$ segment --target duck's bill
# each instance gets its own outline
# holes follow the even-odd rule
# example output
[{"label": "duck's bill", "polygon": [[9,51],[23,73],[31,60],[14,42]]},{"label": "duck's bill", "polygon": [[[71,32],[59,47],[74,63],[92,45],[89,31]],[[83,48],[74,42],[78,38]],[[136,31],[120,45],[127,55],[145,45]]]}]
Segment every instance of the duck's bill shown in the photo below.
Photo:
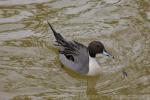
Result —
[{"label": "duck's bill", "polygon": [[105,50],[103,50],[102,54],[109,57],[114,58],[114,56],[113,56]]}]

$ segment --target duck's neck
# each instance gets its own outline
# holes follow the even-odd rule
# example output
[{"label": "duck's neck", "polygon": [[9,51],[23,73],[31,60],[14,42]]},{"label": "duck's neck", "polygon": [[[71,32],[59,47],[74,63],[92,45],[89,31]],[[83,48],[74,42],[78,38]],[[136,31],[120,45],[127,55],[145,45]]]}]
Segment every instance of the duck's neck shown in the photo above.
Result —
[{"label": "duck's neck", "polygon": [[95,57],[93,57],[89,56],[89,70],[88,75],[92,75],[93,76],[98,75],[100,71],[100,67]]}]

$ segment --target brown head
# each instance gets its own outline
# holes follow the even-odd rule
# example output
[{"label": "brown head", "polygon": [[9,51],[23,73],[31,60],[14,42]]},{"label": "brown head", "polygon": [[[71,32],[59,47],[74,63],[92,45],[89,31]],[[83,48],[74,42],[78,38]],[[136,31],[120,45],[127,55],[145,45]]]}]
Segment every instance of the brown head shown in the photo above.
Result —
[{"label": "brown head", "polygon": [[89,54],[91,57],[96,57],[96,54],[103,54],[110,57],[114,57],[109,53],[107,52],[103,44],[99,41],[92,41],[91,44],[90,42],[88,46]]}]

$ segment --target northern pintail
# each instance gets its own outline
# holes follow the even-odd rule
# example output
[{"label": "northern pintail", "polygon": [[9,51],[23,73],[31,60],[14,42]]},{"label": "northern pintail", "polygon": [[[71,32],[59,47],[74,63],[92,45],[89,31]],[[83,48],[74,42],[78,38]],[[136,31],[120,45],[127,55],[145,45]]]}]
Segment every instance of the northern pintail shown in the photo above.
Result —
[{"label": "northern pintail", "polygon": [[78,42],[74,41],[68,41],[62,37],[60,33],[56,32],[50,23],[48,23],[48,24],[52,31],[54,35],[56,40],[57,46],[59,46],[59,58],[62,64],[66,67],[76,72],[84,75],[93,76],[99,75],[101,70],[100,64],[97,62],[96,57],[97,54],[102,54],[113,58],[113,56],[109,53],[106,50],[103,44],[99,41],[93,41],[90,43],[89,43],[88,47]]}]

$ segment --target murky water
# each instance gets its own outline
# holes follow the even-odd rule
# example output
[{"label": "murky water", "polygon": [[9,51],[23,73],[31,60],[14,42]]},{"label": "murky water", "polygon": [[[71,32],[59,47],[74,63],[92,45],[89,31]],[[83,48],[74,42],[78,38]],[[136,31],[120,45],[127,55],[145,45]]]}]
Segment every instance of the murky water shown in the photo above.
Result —
[{"label": "murky water", "polygon": [[[116,100],[120,99],[123,100],[150,100],[150,25],[150,0],[31,0],[1,0],[0,3],[0,100],[63,100],[111,100],[109,99]],[[62,68],[59,62],[57,49],[53,45],[54,41],[55,41],[52,33],[47,24],[47,20],[52,23],[56,30],[68,39],[73,39],[86,45],[93,40],[98,40],[103,42],[108,50],[115,56],[115,59],[111,59],[106,57],[101,56],[97,58],[100,62],[104,73],[103,72],[99,78],[83,78],[82,76],[76,75]]]}]

